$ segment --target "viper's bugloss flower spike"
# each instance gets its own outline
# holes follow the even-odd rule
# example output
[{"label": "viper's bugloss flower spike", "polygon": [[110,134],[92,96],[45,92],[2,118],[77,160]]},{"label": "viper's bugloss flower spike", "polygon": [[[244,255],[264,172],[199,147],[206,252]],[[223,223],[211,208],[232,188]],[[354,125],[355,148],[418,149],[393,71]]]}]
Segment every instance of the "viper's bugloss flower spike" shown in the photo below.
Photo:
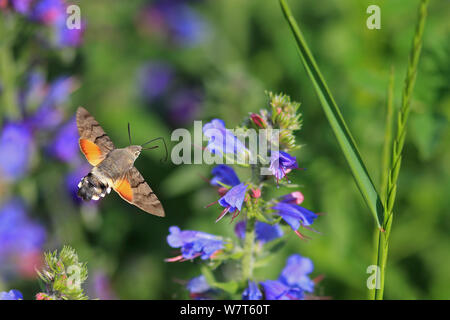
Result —
[{"label": "viper's bugloss flower spike", "polygon": [[241,158],[245,158],[245,156],[248,152],[244,145],[230,130],[226,129],[224,121],[220,119],[214,119],[207,123],[203,127],[203,133],[209,140],[208,144],[206,148],[213,154],[234,154],[240,156]]},{"label": "viper's bugloss flower spike", "polygon": [[221,206],[225,208],[216,220],[216,223],[223,218],[228,212],[235,213],[232,218],[232,222],[242,209],[242,205],[244,201],[248,185],[244,184],[245,183],[240,183],[232,188],[222,197],[217,201]]},{"label": "viper's bugloss flower spike", "polygon": [[88,298],[83,292],[82,285],[88,276],[88,273],[86,264],[79,262],[78,256],[75,250],[68,246],[64,246],[62,250],[58,253],[57,251],[45,253],[45,269],[37,271],[38,275],[45,285],[48,291],[39,297],[42,298],[51,298],[51,300],[87,300]]},{"label": "viper's bugloss flower spike", "polygon": [[265,300],[301,300],[304,298],[304,294],[302,290],[297,288],[291,288],[287,286],[280,281],[276,280],[267,280],[260,283],[263,288],[264,292]]},{"label": "viper's bugloss flower spike", "polygon": [[238,177],[233,168],[227,165],[221,164],[219,164],[213,168],[211,172],[213,176],[214,177],[210,180],[210,184],[216,186],[222,187],[224,185],[232,187],[237,185],[241,182],[240,181]]},{"label": "viper's bugloss flower spike", "polygon": [[296,157],[292,156],[286,152],[280,151],[271,151],[270,167],[269,168],[276,179],[278,184],[278,181],[285,177],[288,172],[293,169],[297,169],[298,165],[296,159]]},{"label": "viper's bugloss flower spike", "polygon": [[300,238],[307,238],[301,234],[298,230],[301,226],[306,227],[310,226],[318,216],[318,215],[311,211],[301,206],[282,202],[280,202],[271,208],[276,211],[274,213],[282,217],[282,218],[295,232]]},{"label": "viper's bugloss flower spike", "polygon": [[33,141],[33,137],[30,128],[23,123],[8,123],[1,129],[0,140],[0,180],[14,181],[20,178],[25,174],[29,167],[34,144]]},{"label": "viper's bugloss flower spike", "polygon": [[[283,231],[279,225],[271,225],[263,222],[257,221],[255,225],[256,240],[262,243],[266,243],[281,237],[283,236]],[[241,239],[245,239],[245,235],[246,221],[239,221],[235,226],[234,230],[237,237]]]},{"label": "viper's bugloss flower spike", "polygon": [[188,230],[181,231],[179,227],[173,226],[169,228],[170,235],[168,235],[167,240],[168,244],[172,247],[181,249],[181,255],[173,258],[166,259],[167,262],[182,261],[193,259],[200,256],[202,260],[210,259],[215,252],[224,248],[224,243],[221,238],[204,232]]},{"label": "viper's bugloss flower spike", "polygon": [[13,289],[7,292],[0,292],[0,300],[23,300],[23,296],[21,292],[17,290]]},{"label": "viper's bugloss flower spike", "polygon": [[304,195],[299,191],[295,191],[281,197],[281,202],[292,204],[296,204],[297,205],[301,204],[304,200]]},{"label": "viper's bugloss flower spike", "polygon": [[243,291],[242,298],[244,300],[261,300],[263,297],[261,292],[259,288],[257,283],[249,280],[248,283],[248,287]]},{"label": "viper's bugloss flower spike", "polygon": [[302,256],[298,254],[294,254],[288,257],[286,264],[280,275],[279,280],[286,285],[290,287],[300,288],[302,290],[310,293],[314,291],[314,281],[310,279],[308,275],[313,271],[314,267],[312,260],[308,258]]}]

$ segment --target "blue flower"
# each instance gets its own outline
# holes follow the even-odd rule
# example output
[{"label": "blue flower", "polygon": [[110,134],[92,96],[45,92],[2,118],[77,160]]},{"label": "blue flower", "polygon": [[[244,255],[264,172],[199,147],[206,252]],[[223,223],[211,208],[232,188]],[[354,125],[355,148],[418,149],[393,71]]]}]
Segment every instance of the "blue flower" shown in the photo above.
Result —
[{"label": "blue flower", "polygon": [[167,93],[168,90],[173,80],[174,75],[174,71],[172,66],[166,62],[160,61],[151,61],[143,66],[139,73],[139,83],[141,94],[144,98],[151,102],[156,98],[158,98]]},{"label": "blue flower", "polygon": [[70,162],[78,158],[79,150],[78,142],[79,138],[77,126],[75,116],[64,125],[63,125],[52,142],[49,148],[50,154],[62,161],[66,162]]},{"label": "blue flower", "polygon": [[86,26],[85,22],[81,22],[80,28],[69,29],[66,24],[65,19],[56,26],[57,40],[57,45],[60,47],[77,47],[81,45],[83,36]]},{"label": "blue flower", "polygon": [[63,118],[63,113],[58,107],[67,100],[69,95],[73,92],[76,86],[75,80],[71,77],[62,76],[51,83],[50,87],[35,113],[28,120],[34,128],[45,129],[56,127],[60,124]]},{"label": "blue flower", "polygon": [[23,300],[23,296],[21,292],[13,289],[8,292],[0,292],[0,300]]},{"label": "blue flower", "polygon": [[213,288],[208,284],[206,279],[204,275],[203,275],[196,277],[189,280],[186,286],[190,294],[190,298],[198,300],[212,299],[216,295],[218,294],[218,290],[217,290]]},{"label": "blue flower", "polygon": [[28,15],[30,13],[31,5],[34,0],[12,0],[12,5],[15,11],[19,13],[24,15]]},{"label": "blue flower", "polygon": [[281,217],[295,232],[300,238],[305,238],[298,230],[300,226],[308,228],[314,221],[318,216],[318,215],[311,211],[307,209],[300,206],[288,203],[280,202],[271,208],[277,211],[273,212]]},{"label": "blue flower", "polygon": [[186,288],[190,291],[188,292],[196,294],[203,293],[204,293],[210,290],[211,288],[207,282],[205,276],[201,275],[192,279],[187,283]]},{"label": "blue flower", "polygon": [[292,192],[288,194],[281,197],[281,202],[299,205],[300,204],[304,201],[304,197],[302,193],[299,191],[295,191],[297,192]]},{"label": "blue flower", "polygon": [[188,5],[177,1],[171,1],[163,0],[144,9],[141,14],[141,24],[151,34],[156,34],[165,39],[169,39],[173,44],[184,47],[192,47],[201,44],[206,38],[208,34],[208,25],[201,15],[200,15]]},{"label": "blue flower", "polygon": [[187,88],[180,90],[170,97],[168,115],[168,119],[172,125],[180,125],[188,123],[195,119],[196,116],[201,107],[201,105],[203,98],[203,94],[199,91],[192,89]]},{"label": "blue flower", "polygon": [[244,300],[261,300],[262,298],[262,294],[257,284],[253,281],[248,281],[248,287],[243,291],[242,298]]},{"label": "blue flower", "polygon": [[288,257],[286,265],[282,271],[279,280],[284,284],[290,287],[295,287],[307,292],[314,292],[314,281],[307,276],[313,271],[314,267],[312,260],[308,258],[303,257],[298,254],[294,254]]},{"label": "blue flower", "polygon": [[181,248],[181,255],[177,257],[165,260],[170,262],[184,260],[193,259],[199,256],[204,260],[211,258],[211,256],[219,250],[224,249],[224,243],[221,238],[204,232],[187,230],[181,231],[179,227],[173,226],[169,228],[170,234],[167,238],[167,241],[170,246],[174,248]]},{"label": "blue flower", "polygon": [[3,129],[0,138],[0,178],[9,181],[13,181],[22,177],[28,169],[33,148],[33,141],[31,131],[25,124],[19,123],[7,123]]},{"label": "blue flower", "polygon": [[225,124],[223,120],[218,119],[214,119],[208,123],[203,126],[203,134],[210,139],[206,148],[213,154],[231,154],[244,155],[248,151],[240,140],[229,130],[225,128]]},{"label": "blue flower", "polygon": [[295,288],[291,288],[285,285],[281,281],[275,280],[267,280],[260,283],[264,290],[265,300],[299,300],[303,299],[304,295],[302,290]]},{"label": "blue flower", "polygon": [[55,25],[59,24],[65,20],[65,15],[66,15],[64,2],[61,0],[39,0],[34,6],[31,15],[33,19],[41,23],[48,25]]},{"label": "blue flower", "polygon": [[216,223],[224,217],[228,211],[232,213],[236,211],[232,219],[236,217],[242,209],[242,205],[244,201],[246,193],[246,190],[248,186],[243,183],[237,185],[232,188],[222,197],[217,201],[221,206],[225,208],[216,220]]},{"label": "blue flower", "polygon": [[202,43],[207,35],[208,25],[199,14],[188,6],[183,4],[178,4],[174,5],[168,5],[162,8],[162,11],[166,21],[169,31],[169,33],[176,44],[187,47],[191,47]]},{"label": "blue flower", "polygon": [[241,182],[240,181],[237,175],[232,167],[222,164],[216,166],[212,169],[212,173],[213,177],[210,181],[210,184],[216,186],[222,187],[224,185],[232,187],[237,185]]},{"label": "blue flower", "polygon": [[271,170],[277,181],[277,182],[284,177],[285,177],[288,172],[292,169],[298,168],[298,163],[297,165],[296,157],[294,157],[285,152],[281,151],[280,152],[276,151],[272,151],[271,154],[270,165],[269,169]]},{"label": "blue flower", "polygon": [[[279,225],[271,225],[263,222],[257,221],[255,225],[256,239],[262,243],[266,243],[281,237],[283,236],[283,231]],[[241,221],[236,224],[235,228],[235,232],[238,238],[243,239],[245,238],[245,233],[246,221]]]},{"label": "blue flower", "polygon": [[[12,199],[5,203],[0,209],[0,269],[3,267],[11,268],[11,270],[5,270],[14,273],[18,270],[28,275],[31,268],[33,275],[36,259],[36,253],[41,251],[46,238],[45,229],[40,225],[30,220],[27,215],[23,203],[17,199]],[[8,260],[13,263],[7,263]]]}]

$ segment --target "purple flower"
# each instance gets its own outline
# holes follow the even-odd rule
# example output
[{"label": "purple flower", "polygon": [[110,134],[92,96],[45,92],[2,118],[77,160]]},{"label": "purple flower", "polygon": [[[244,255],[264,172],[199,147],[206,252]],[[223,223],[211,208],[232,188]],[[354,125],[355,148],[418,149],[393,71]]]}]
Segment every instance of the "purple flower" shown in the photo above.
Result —
[{"label": "purple flower", "polygon": [[28,169],[33,148],[33,141],[31,132],[27,126],[21,123],[7,123],[3,129],[0,138],[0,178],[9,181],[13,181],[21,178]]},{"label": "purple flower", "polygon": [[277,211],[273,212],[281,217],[295,232],[301,238],[305,237],[297,230],[301,227],[307,227],[311,225],[318,216],[318,215],[311,211],[307,209],[297,205],[286,203],[280,202],[271,208]]},{"label": "purple flower", "polygon": [[232,187],[237,185],[241,182],[240,181],[237,175],[232,167],[222,164],[216,166],[212,169],[212,173],[213,177],[210,181],[210,185],[222,187],[224,185]]},{"label": "purple flower", "polygon": [[93,281],[93,285],[96,296],[98,298],[101,300],[117,300],[117,298],[114,292],[111,287],[110,280],[103,272],[99,271],[94,274]]},{"label": "purple flower", "polygon": [[304,291],[309,292],[314,292],[314,281],[307,276],[313,271],[314,267],[312,260],[308,258],[303,257],[298,254],[292,254],[287,260],[286,266],[284,268],[279,278],[280,281],[286,285],[292,288],[298,288]]},{"label": "purple flower", "polygon": [[33,19],[41,23],[49,25],[57,25],[61,23],[65,20],[65,15],[66,15],[64,2],[61,0],[38,0],[34,6],[31,15]]},{"label": "purple flower", "polygon": [[265,300],[299,300],[303,299],[303,291],[297,288],[291,288],[285,285],[281,281],[275,280],[267,280],[260,283],[264,290]]},{"label": "purple flower", "polygon": [[76,86],[75,80],[71,77],[62,76],[53,81],[47,93],[34,114],[29,119],[30,124],[35,128],[46,129],[55,127],[60,124],[63,118],[62,110],[57,107],[66,101],[68,97],[74,90]]},{"label": "purple flower", "polygon": [[177,257],[165,260],[169,262],[178,261],[182,261],[195,258],[199,256],[204,260],[211,258],[215,252],[224,248],[224,244],[221,238],[204,232],[187,230],[181,231],[179,227],[173,226],[169,228],[170,234],[167,238],[167,241],[170,246],[174,248],[181,248],[181,255]]},{"label": "purple flower", "polygon": [[237,216],[242,209],[242,205],[244,201],[246,193],[246,190],[248,186],[243,183],[237,185],[232,188],[222,197],[217,201],[221,206],[225,208],[216,220],[216,223],[224,217],[226,213],[230,212],[232,213],[236,211],[232,218],[232,221]]},{"label": "purple flower", "polygon": [[180,90],[171,97],[169,103],[169,111],[168,117],[170,122],[174,125],[180,125],[185,124],[190,122],[194,119],[200,108],[202,100],[203,99],[202,94],[192,89],[184,89]]},{"label": "purple flower", "polygon": [[187,47],[191,47],[199,44],[203,42],[207,35],[207,29],[208,27],[202,16],[188,6],[183,4],[170,4],[161,8],[164,16],[171,36],[176,44]]},{"label": "purple flower", "polygon": [[201,44],[206,38],[208,34],[208,26],[203,17],[190,7],[183,3],[175,1],[160,1],[155,4],[145,8],[141,14],[141,25],[151,34],[156,34],[160,36],[164,39],[169,39],[176,45],[184,47],[192,47]]},{"label": "purple flower", "polygon": [[78,158],[79,150],[78,142],[79,138],[77,126],[75,117],[74,117],[66,123],[62,127],[58,132],[55,138],[50,145],[49,150],[50,154],[62,161],[66,162],[70,162]]},{"label": "purple flower", "polygon": [[82,21],[80,28],[69,29],[64,20],[56,25],[57,41],[57,45],[60,47],[77,47],[81,45],[83,37],[84,32],[86,28],[86,23]]},{"label": "purple flower", "polygon": [[23,300],[23,296],[21,292],[17,290],[13,289],[8,292],[0,292],[0,300]]},{"label": "purple flower", "polygon": [[292,204],[296,204],[297,205],[301,204],[304,200],[304,196],[303,195],[300,191],[295,191],[297,192],[292,192],[282,197],[281,198],[281,202]]},{"label": "purple flower", "polygon": [[[266,243],[281,237],[283,236],[283,231],[279,225],[271,225],[263,222],[257,221],[255,225],[256,239],[262,243]],[[238,238],[243,239],[245,238],[245,233],[246,221],[241,221],[236,224],[235,228],[235,232]]]},{"label": "purple flower", "polygon": [[284,177],[285,177],[289,170],[298,168],[296,157],[294,157],[285,152],[281,151],[280,152],[276,151],[272,151],[271,156],[269,169],[271,170],[277,181],[277,182]]},{"label": "purple flower", "polygon": [[[4,203],[0,210],[0,268],[5,267],[11,268],[11,270],[5,270],[14,273],[18,270],[28,275],[30,270],[34,273],[34,268],[38,259],[36,253],[41,251],[46,238],[45,229],[40,225],[30,220],[27,215],[23,203],[16,198]],[[13,263],[6,263],[9,261]],[[14,266],[14,261],[16,261]]]},{"label": "purple flower", "polygon": [[14,10],[19,13],[24,15],[28,15],[30,13],[31,5],[31,3],[35,0],[11,0]]},{"label": "purple flower", "polygon": [[219,119],[214,119],[208,123],[203,126],[203,134],[210,139],[206,148],[213,154],[242,154],[247,152],[247,150],[241,141],[229,130],[225,128],[225,124],[223,120]]},{"label": "purple flower", "polygon": [[248,287],[243,291],[242,298],[244,300],[261,300],[262,298],[262,294],[257,284],[253,281],[248,281]]},{"label": "purple flower", "polygon": [[140,70],[139,75],[139,79],[140,89],[142,96],[150,102],[152,102],[154,98],[158,98],[165,94],[170,86],[173,80],[174,74],[173,67],[167,63],[162,61],[153,61],[148,63]]}]

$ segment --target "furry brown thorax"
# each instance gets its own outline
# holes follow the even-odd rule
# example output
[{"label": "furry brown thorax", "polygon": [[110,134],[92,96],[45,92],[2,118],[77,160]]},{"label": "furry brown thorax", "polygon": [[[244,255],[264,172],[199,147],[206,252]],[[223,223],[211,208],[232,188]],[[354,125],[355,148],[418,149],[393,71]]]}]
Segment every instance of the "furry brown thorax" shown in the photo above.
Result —
[{"label": "furry brown thorax", "polygon": [[85,177],[83,177],[78,185],[78,190],[77,195],[86,201],[94,200],[98,200],[106,195],[110,193],[114,181],[122,179],[125,175],[134,165],[135,160],[139,157],[142,147],[138,145],[133,145],[125,148],[112,150],[101,163],[94,167],[92,169]]}]

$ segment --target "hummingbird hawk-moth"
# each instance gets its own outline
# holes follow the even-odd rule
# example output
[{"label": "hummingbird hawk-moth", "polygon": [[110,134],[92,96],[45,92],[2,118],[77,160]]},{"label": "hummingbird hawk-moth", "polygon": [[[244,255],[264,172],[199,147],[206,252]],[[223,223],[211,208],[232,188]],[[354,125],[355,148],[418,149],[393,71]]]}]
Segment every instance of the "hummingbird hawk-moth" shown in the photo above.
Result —
[{"label": "hummingbird hawk-moth", "polygon": [[[76,114],[76,119],[78,130],[80,136],[79,145],[82,152],[88,161],[93,167],[91,171],[84,177],[83,177],[78,185],[78,196],[86,201],[93,200],[98,200],[111,192],[111,189],[115,190],[123,199],[130,203],[151,214],[163,217],[165,214],[162,205],[155,194],[139,172],[134,166],[134,162],[138,157],[143,149],[141,145],[133,145],[123,148],[116,149],[112,141],[99,124],[94,118],[86,109],[79,107]],[[131,144],[131,138],[129,130],[130,144]]]}]

